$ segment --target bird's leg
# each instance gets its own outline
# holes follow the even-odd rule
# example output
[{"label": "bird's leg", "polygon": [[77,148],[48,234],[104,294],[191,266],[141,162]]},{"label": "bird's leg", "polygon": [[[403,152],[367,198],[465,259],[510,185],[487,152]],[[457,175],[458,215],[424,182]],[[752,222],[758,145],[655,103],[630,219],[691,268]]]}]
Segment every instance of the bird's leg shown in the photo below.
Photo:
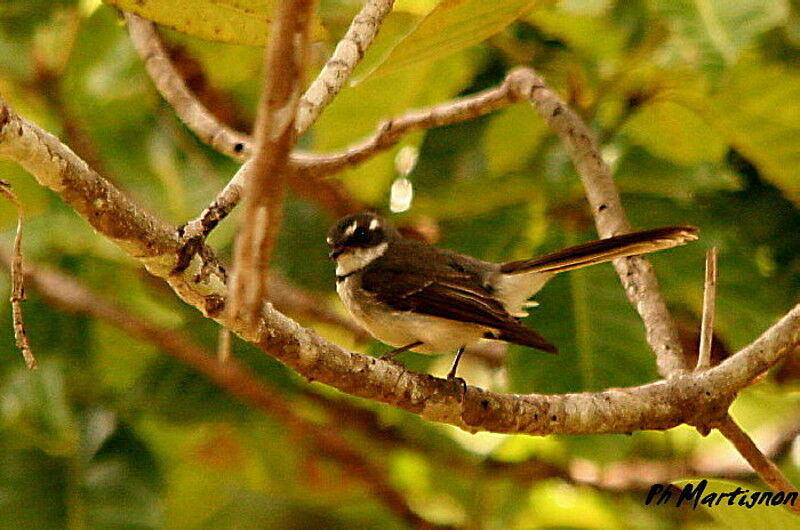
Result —
[{"label": "bird's leg", "polygon": [[461,358],[465,350],[465,344],[458,349],[458,350],[452,367],[447,376],[447,379],[451,379],[455,378],[456,371]]},{"label": "bird's leg", "polygon": [[417,341],[412,343],[395,349],[382,355],[380,358],[386,360],[390,360],[394,358],[398,354],[416,347],[421,345],[424,343],[421,341]]}]

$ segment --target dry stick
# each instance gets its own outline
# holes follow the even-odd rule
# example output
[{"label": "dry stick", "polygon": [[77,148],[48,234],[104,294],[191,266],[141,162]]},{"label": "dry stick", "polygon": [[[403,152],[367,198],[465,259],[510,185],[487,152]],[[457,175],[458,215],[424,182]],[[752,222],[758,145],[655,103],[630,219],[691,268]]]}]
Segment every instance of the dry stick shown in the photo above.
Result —
[{"label": "dry stick", "polygon": [[[0,97],[0,154],[16,161],[46,187],[58,193],[62,199],[97,230],[133,258],[139,260],[152,275],[165,279],[180,298],[309,379],[321,381],[346,393],[403,408],[429,420],[452,424],[469,431],[538,434],[593,434],[670,428],[683,423],[699,424],[720,417],[719,409],[724,413],[734,393],[800,346],[800,303],[752,343],[718,365],[700,373],[687,373],[638,387],[609,389],[601,392],[557,395],[521,395],[497,393],[427,375],[410,372],[391,362],[343,350],[265,304],[260,327],[267,331],[256,338],[240,320],[228,318],[223,309],[226,292],[225,275],[210,251],[197,253],[184,271],[174,272],[183,244],[170,225],[135,205],[130,199],[86,165],[78,156],[51,134],[22,119]],[[206,267],[210,275],[197,274]]]},{"label": "dry stick", "polygon": [[22,243],[23,208],[16,195],[11,188],[11,184],[0,179],[0,194],[4,196],[15,205],[17,212],[17,224],[10,267],[11,285],[10,299],[12,310],[13,327],[16,345],[20,349],[28,369],[36,369],[38,364],[30,346],[24,321],[22,309],[22,303],[25,299],[24,289]]},{"label": "dry stick", "polygon": [[[89,289],[75,279],[51,268],[25,266],[25,276],[44,298],[69,311],[84,314],[106,321],[133,336],[156,345],[162,351],[203,374],[224,391],[279,421],[302,439],[314,444],[321,452],[328,455],[355,476],[362,480],[391,511],[411,524],[426,523],[408,507],[404,499],[390,484],[384,472],[354,450],[337,429],[311,422],[296,414],[287,403],[286,399],[260,381],[247,366],[232,360],[222,363],[214,359],[212,355],[188,339],[182,333],[158,326],[145,319],[136,317],[128,311]],[[0,250],[0,259],[8,261],[4,253]]]},{"label": "dry stick", "polygon": [[266,295],[269,266],[282,219],[282,206],[289,154],[295,142],[294,119],[299,101],[303,74],[307,63],[309,27],[314,5],[314,0],[289,0],[276,5],[265,53],[264,69],[265,75],[254,131],[256,146],[253,156],[246,165],[244,189],[244,223],[235,245],[235,256],[226,311],[234,318],[240,316],[245,325],[254,329],[260,319],[262,305]]},{"label": "dry stick", "polygon": [[716,288],[717,280],[717,248],[714,247],[708,251],[706,258],[706,263],[704,287],[703,310],[702,314],[700,340],[698,348],[698,358],[695,370],[704,370],[710,367],[711,351],[712,346],[715,309]]},{"label": "dry stick", "polygon": [[[764,481],[774,490],[787,492],[796,490],[778,468],[768,457],[761,452],[752,440],[735,422],[728,413],[721,421],[713,424],[734,446]],[[698,360],[695,371],[702,371],[710,368],[710,361],[715,309],[716,288],[718,271],[717,262],[717,249],[714,247],[707,252],[700,340],[698,351]],[[698,426],[702,433],[707,434],[708,426]],[[792,505],[793,510],[800,512],[800,504]]]},{"label": "dry stick", "polygon": [[[759,450],[753,441],[728,414],[716,427],[719,431],[730,441],[758,474],[774,491],[788,493],[798,491],[785,477],[777,466]],[[800,513],[800,502],[788,505],[793,511]]]},{"label": "dry stick", "polygon": [[395,0],[367,0],[363,8],[354,18],[348,30],[317,77],[310,85],[304,94],[300,102],[295,124],[298,134],[304,133],[316,120],[328,104],[332,101],[342,88],[374,39],[384,19],[392,9]]},{"label": "dry stick", "polygon": [[[581,179],[591,207],[597,229],[601,237],[608,237],[632,231],[626,216],[609,166],[603,161],[599,147],[590,129],[545,83],[533,70],[524,68],[512,71],[509,75],[517,95],[529,101],[560,138],[566,148]],[[684,370],[685,366],[677,331],[659,289],[655,275],[648,261],[641,257],[617,259],[613,262],[629,300],[639,313],[646,327],[646,339],[656,354],[659,373],[664,377],[670,377]]]}]

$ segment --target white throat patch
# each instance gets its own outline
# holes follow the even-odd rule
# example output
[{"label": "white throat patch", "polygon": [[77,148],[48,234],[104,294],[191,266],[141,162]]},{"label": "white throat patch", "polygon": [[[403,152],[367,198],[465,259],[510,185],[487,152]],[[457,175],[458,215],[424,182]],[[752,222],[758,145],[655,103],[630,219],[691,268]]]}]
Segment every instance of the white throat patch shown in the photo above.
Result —
[{"label": "white throat patch", "polygon": [[384,242],[376,246],[368,248],[356,248],[340,255],[337,259],[336,276],[344,276],[361,269],[365,267],[384,254],[388,246],[388,242]]}]

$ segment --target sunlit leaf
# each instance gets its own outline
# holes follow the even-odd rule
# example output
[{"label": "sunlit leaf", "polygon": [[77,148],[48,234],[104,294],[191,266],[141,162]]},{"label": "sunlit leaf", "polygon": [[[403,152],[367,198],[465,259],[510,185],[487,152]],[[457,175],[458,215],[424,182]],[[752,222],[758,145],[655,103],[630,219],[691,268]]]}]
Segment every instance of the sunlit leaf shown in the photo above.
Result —
[{"label": "sunlit leaf", "polygon": [[765,64],[752,57],[741,61],[724,76],[720,87],[709,100],[708,114],[712,123],[727,140],[758,167],[765,178],[784,191],[796,204],[800,204],[800,150],[797,146],[800,141],[800,74],[777,64]]},{"label": "sunlit leaf", "polygon": [[531,152],[536,148],[544,137],[550,132],[542,118],[527,103],[509,107],[494,115],[483,136],[486,164],[491,175],[501,175],[509,172],[521,170],[529,165]]},{"label": "sunlit leaf", "polygon": [[497,0],[489,3],[484,0],[442,0],[415,28],[394,47],[384,61],[365,77],[379,77],[415,65],[420,65],[441,58],[478,43],[498,32],[533,7],[535,0]]},{"label": "sunlit leaf", "polygon": [[[275,0],[103,0],[105,2],[175,30],[209,40],[255,46],[261,46],[265,44]],[[318,18],[313,18],[312,36],[317,39],[325,37],[325,31]]]}]

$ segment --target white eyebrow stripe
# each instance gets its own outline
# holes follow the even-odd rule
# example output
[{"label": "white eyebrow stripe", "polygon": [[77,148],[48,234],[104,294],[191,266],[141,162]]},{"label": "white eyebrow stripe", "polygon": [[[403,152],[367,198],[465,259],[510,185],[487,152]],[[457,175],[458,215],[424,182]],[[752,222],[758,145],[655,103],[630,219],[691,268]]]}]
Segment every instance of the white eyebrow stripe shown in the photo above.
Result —
[{"label": "white eyebrow stripe", "polygon": [[353,235],[357,227],[357,221],[354,221],[345,229],[344,234],[344,238],[346,239]]},{"label": "white eyebrow stripe", "polygon": [[378,219],[377,218],[373,218],[375,219],[372,219],[369,225],[369,230],[373,231],[378,228],[379,224],[380,224]]},{"label": "white eyebrow stripe", "polygon": [[326,241],[329,245],[332,244],[333,244],[333,238],[329,236],[327,238],[326,236]]}]

